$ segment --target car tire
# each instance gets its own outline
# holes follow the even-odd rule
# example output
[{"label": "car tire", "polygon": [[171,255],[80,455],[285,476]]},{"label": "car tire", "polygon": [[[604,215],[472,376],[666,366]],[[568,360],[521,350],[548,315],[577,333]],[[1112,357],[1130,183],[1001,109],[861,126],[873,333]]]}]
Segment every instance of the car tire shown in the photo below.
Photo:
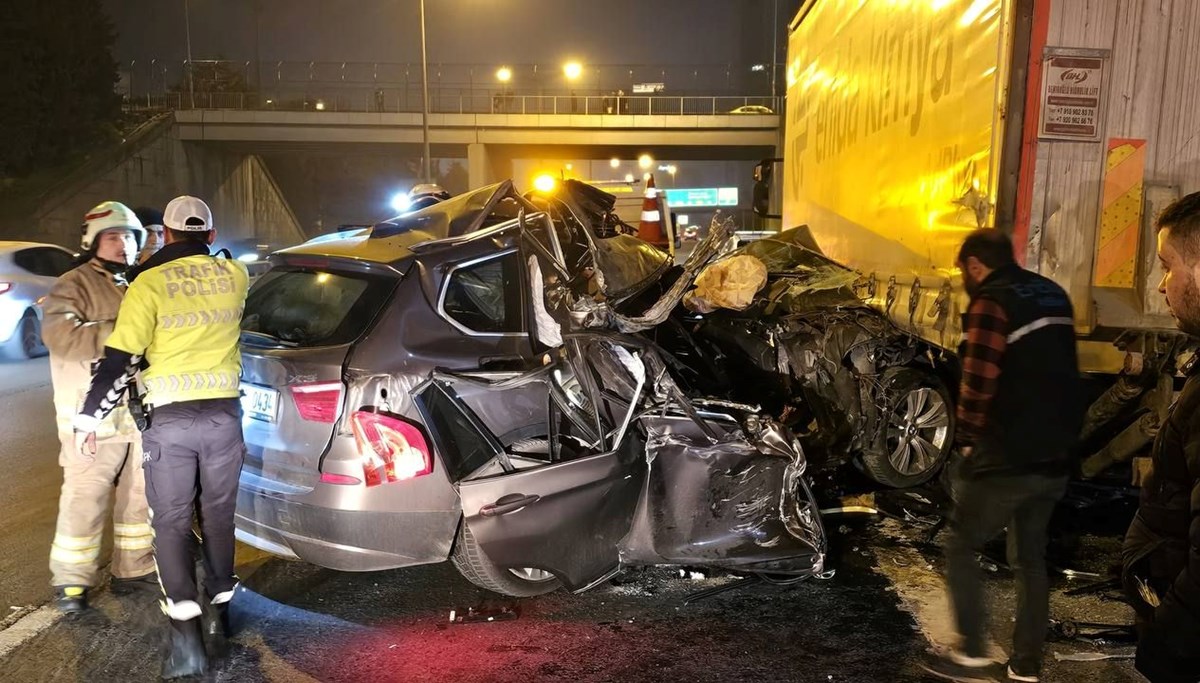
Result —
[{"label": "car tire", "polygon": [[514,570],[498,567],[487,557],[464,521],[460,525],[458,536],[450,560],[463,577],[478,587],[500,594],[513,597],[532,597],[552,592],[561,587],[561,581],[552,577],[535,581],[521,576]]},{"label": "car tire", "polygon": [[861,455],[861,465],[866,474],[879,483],[892,488],[906,488],[919,485],[934,477],[943,467],[953,447],[954,429],[954,411],[951,396],[943,381],[932,373],[918,368],[901,367],[888,369],[882,377],[883,393],[880,416],[883,424],[875,443]]},{"label": "car tire", "polygon": [[41,324],[35,312],[31,310],[27,310],[19,322],[11,340],[7,344],[4,355],[12,359],[21,360],[43,356],[48,353],[41,336]]}]

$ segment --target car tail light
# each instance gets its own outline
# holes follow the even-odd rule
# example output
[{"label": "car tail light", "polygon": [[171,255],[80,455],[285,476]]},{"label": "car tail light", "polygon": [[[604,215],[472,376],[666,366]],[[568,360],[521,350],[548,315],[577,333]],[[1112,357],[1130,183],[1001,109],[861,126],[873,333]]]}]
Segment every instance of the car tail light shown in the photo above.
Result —
[{"label": "car tail light", "polygon": [[358,485],[363,482],[356,477],[341,474],[326,472],[322,472],[320,479],[321,483],[344,485]]},{"label": "car tail light", "polygon": [[342,388],[341,382],[324,382],[295,385],[291,386],[290,390],[298,412],[303,420],[332,424],[336,421],[341,402]]},{"label": "car tail light", "polygon": [[415,478],[432,472],[432,456],[426,439],[418,427],[396,416],[366,411],[355,411],[351,416],[352,429],[363,465],[366,485],[372,486]]},{"label": "car tail light", "polygon": [[0,294],[6,293],[12,289],[13,284],[9,282],[0,282]]}]

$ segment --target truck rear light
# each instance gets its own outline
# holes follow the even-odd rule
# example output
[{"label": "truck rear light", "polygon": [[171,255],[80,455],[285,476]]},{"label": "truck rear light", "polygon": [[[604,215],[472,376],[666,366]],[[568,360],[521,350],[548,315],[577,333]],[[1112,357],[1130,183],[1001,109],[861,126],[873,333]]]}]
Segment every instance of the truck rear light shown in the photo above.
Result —
[{"label": "truck rear light", "polygon": [[392,415],[360,410],[353,413],[351,417],[352,428],[359,454],[362,460],[366,485],[372,486],[415,478],[432,472],[432,457],[427,441],[419,428],[403,419]]},{"label": "truck rear light", "polygon": [[331,424],[336,421],[341,403],[343,385],[339,382],[323,382],[295,385],[291,386],[290,390],[299,415],[304,420]]}]

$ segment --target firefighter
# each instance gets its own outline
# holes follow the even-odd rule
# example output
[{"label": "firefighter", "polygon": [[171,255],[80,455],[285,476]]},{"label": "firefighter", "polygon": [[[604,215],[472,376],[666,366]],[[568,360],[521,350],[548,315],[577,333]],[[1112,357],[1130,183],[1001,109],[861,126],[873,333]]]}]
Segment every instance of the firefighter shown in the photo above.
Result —
[{"label": "firefighter", "polygon": [[165,246],[141,266],[122,303],[112,335],[108,338],[81,413],[75,417],[76,446],[85,458],[95,451],[96,428],[115,406],[140,365],[147,364],[142,373],[146,405],[142,458],[154,537],[155,557],[164,594],[161,605],[169,624],[169,646],[161,668],[164,679],[203,674],[207,668],[201,623],[202,608],[191,552],[194,540],[193,513],[198,511],[206,593],[210,606],[209,634],[219,638],[228,637],[228,608],[238,581],[234,573],[234,513],[239,475],[245,454],[239,397],[239,348],[240,322],[249,280],[246,267],[239,261],[209,253],[217,234],[208,205],[196,197],[182,196],[171,201],[164,212]]},{"label": "firefighter", "polygon": [[82,228],[82,264],[59,277],[44,302],[43,340],[50,353],[50,366],[61,449],[59,457],[63,478],[56,530],[50,553],[50,568],[58,609],[71,615],[87,609],[87,590],[97,585],[101,542],[110,503],[113,507],[114,536],[111,569],[114,584],[154,580],[151,531],[148,523],[139,434],[124,404],[116,407],[97,427],[97,449],[89,459],[77,458],[71,424],[79,410],[91,378],[91,364],[102,356],[105,339],[112,330],[126,287],[124,275],[137,254],[146,232],[132,210],[117,202],[104,202],[87,213]]}]

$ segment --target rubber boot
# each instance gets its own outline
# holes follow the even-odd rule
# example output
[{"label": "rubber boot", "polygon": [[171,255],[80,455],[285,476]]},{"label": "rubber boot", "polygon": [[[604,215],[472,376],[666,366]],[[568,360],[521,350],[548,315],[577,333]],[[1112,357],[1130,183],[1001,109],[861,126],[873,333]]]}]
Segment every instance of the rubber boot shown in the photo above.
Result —
[{"label": "rubber boot", "polygon": [[190,676],[201,676],[207,671],[207,659],[201,630],[201,619],[197,617],[185,621],[169,619],[169,628],[167,650],[161,669],[161,677],[165,680]]},{"label": "rubber boot", "polygon": [[86,595],[86,587],[82,586],[60,586],[56,592],[56,605],[57,609],[67,615],[75,615],[83,612],[88,609],[88,603]]},{"label": "rubber boot", "polygon": [[211,604],[208,612],[205,616],[205,635],[214,659],[223,660],[227,657],[230,649],[230,640],[233,636],[230,621],[229,602]]}]

